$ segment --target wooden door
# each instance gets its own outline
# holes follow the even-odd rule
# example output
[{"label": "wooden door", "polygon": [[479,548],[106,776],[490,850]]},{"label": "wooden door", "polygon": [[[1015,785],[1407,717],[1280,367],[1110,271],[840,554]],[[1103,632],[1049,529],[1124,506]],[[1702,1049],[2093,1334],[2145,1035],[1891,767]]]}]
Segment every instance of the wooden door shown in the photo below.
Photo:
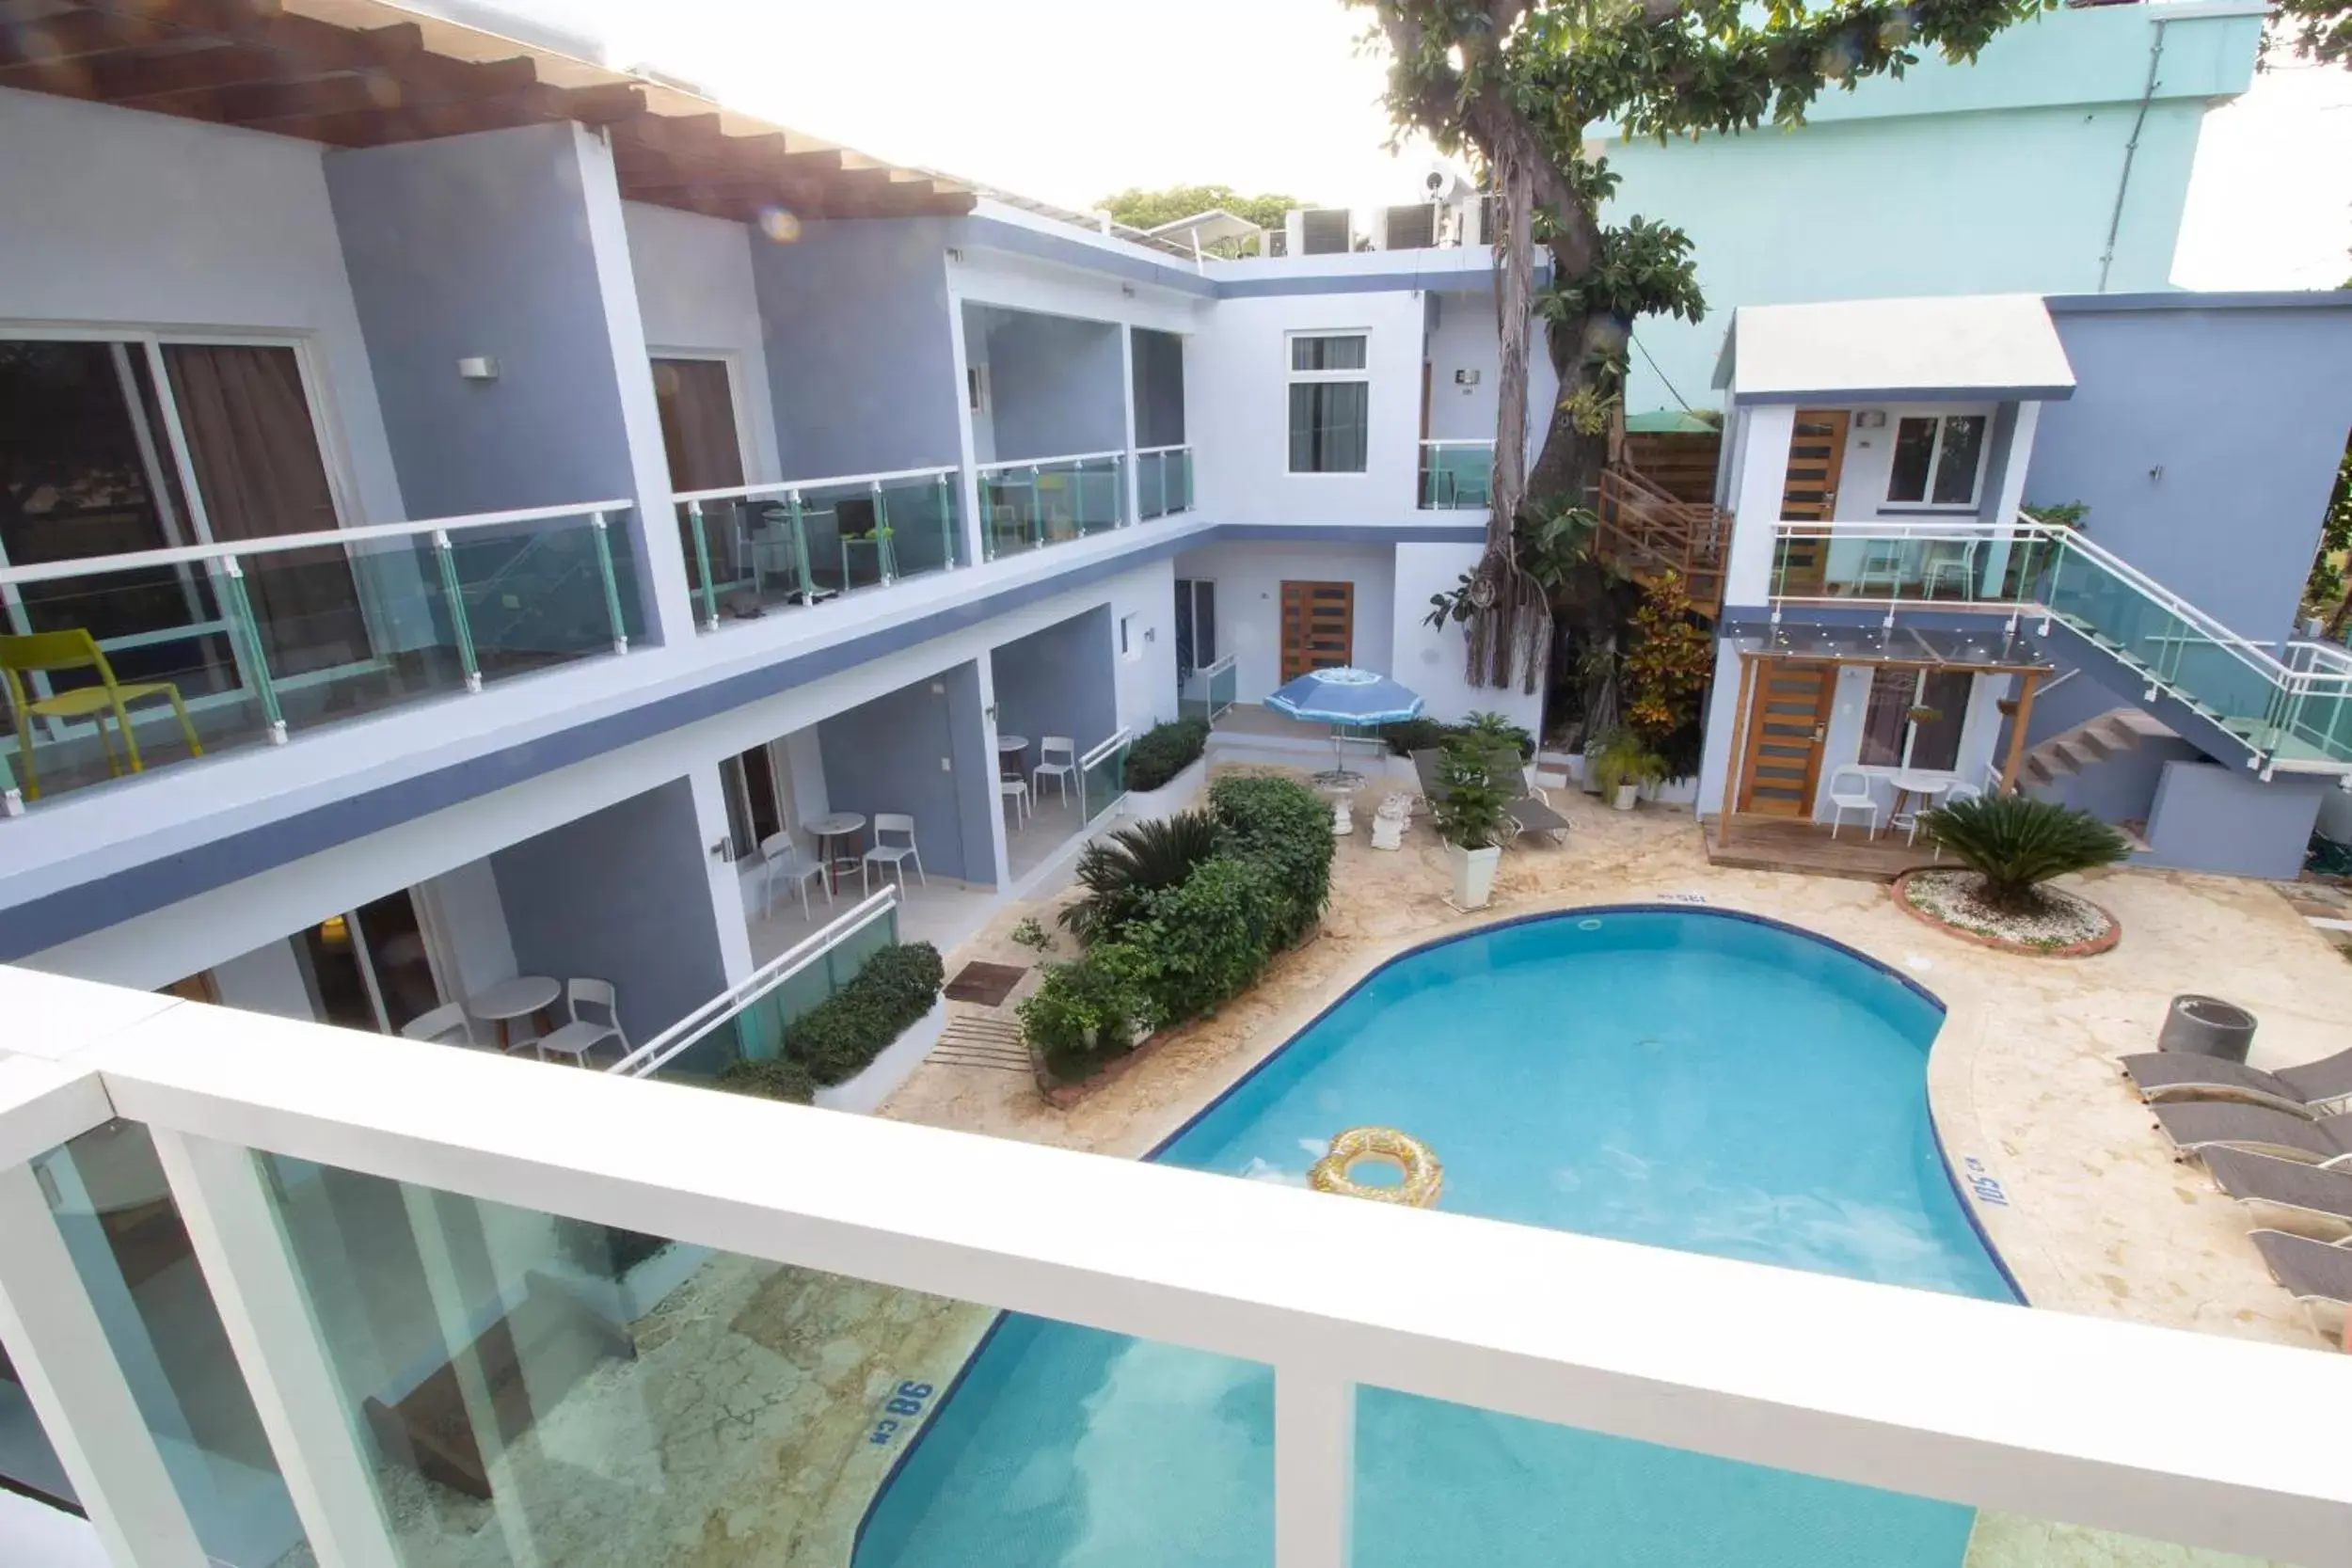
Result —
[{"label": "wooden door", "polygon": [[1738,810],[1804,819],[1810,818],[1820,776],[1823,740],[1836,689],[1837,666],[1763,657],[1756,661],[1755,691],[1747,724]]},{"label": "wooden door", "polygon": [[1285,684],[1311,670],[1345,666],[1352,662],[1352,582],[1284,581],[1280,584],[1280,682]]},{"label": "wooden door", "polygon": [[[1834,518],[1851,416],[1848,411],[1800,410],[1796,413],[1790,453],[1785,475],[1781,519],[1825,524]],[[1823,593],[1826,539],[1790,540],[1784,545],[1777,591],[1788,595],[1817,596]]]}]

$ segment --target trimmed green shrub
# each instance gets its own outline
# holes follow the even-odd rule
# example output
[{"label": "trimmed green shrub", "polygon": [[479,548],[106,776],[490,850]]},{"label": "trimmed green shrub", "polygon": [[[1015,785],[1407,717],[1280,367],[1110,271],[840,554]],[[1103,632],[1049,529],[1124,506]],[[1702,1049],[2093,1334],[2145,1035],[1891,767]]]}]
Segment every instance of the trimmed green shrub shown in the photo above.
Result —
[{"label": "trimmed green shrub", "polygon": [[1212,728],[1205,719],[1191,718],[1158,723],[1132,743],[1126,764],[1126,784],[1130,790],[1152,790],[1163,786],[1202,755]]},{"label": "trimmed green shrub", "polygon": [[1089,949],[1075,961],[1048,967],[1037,990],[1018,1006],[1026,1041],[1039,1052],[1050,1075],[1064,1083],[1084,1077],[1099,1064],[1128,1053],[1136,1044],[1136,1028],[1146,1013],[1147,1002],[1136,982],[1136,958],[1122,942],[1105,942]]},{"label": "trimmed green shrub", "polygon": [[1382,725],[1378,732],[1393,755],[1408,756],[1414,752],[1442,748],[1449,733],[1449,726],[1432,719],[1417,718]]},{"label": "trimmed green shrub", "polygon": [[1437,770],[1440,792],[1430,801],[1438,829],[1444,841],[1465,849],[1482,849],[1506,842],[1506,808],[1520,796],[1519,763],[1508,738],[1473,731],[1450,737],[1441,754]]},{"label": "trimmed green shrub", "polygon": [[1327,907],[1335,843],[1331,831],[1331,807],[1326,799],[1298,782],[1276,777],[1234,776],[1217,780],[1210,790],[1210,808],[1225,831],[1224,853],[1264,865],[1288,905],[1270,930],[1269,952],[1289,945],[1303,936]]},{"label": "trimmed green shrub", "polygon": [[805,1066],[786,1056],[760,1062],[737,1061],[722,1071],[715,1084],[722,1090],[803,1104],[812,1104],[816,1085]]},{"label": "trimmed green shrub", "polygon": [[1120,942],[1135,956],[1135,985],[1146,1004],[1145,1018],[1153,1028],[1167,1027],[1207,1013],[1250,986],[1274,952],[1276,936],[1295,915],[1295,906],[1269,865],[1252,859],[1220,856],[1203,863],[1183,883],[1150,895],[1145,916],[1128,927]]},{"label": "trimmed green shrub", "polygon": [[1511,723],[1499,713],[1491,711],[1478,711],[1470,714],[1464,722],[1451,727],[1452,733],[1467,737],[1502,742],[1516,749],[1520,766],[1533,761],[1536,753],[1535,736],[1525,728]]},{"label": "trimmed green shrub", "polygon": [[832,1086],[851,1079],[933,1006],[944,980],[944,963],[936,948],[925,942],[889,946],[874,954],[856,976],[834,995],[786,1028],[785,1053],[803,1066],[816,1085]]},{"label": "trimmed green shrub", "polygon": [[1137,823],[1088,845],[1081,852],[1074,877],[1087,895],[1059,912],[1058,922],[1086,943],[1117,939],[1129,923],[1140,916],[1150,894],[1179,885],[1218,848],[1219,827],[1216,819],[1206,812],[1192,811]]},{"label": "trimmed green shrub", "polygon": [[1984,879],[1981,898],[1994,909],[2014,911],[2034,908],[2039,884],[2055,877],[2125,861],[2131,852],[2127,840],[2090,814],[2013,793],[1967,799],[1923,815],[1919,823],[1926,835]]},{"label": "trimmed green shrub", "polygon": [[1534,760],[1537,749],[1534,736],[1523,727],[1512,724],[1497,712],[1474,712],[1464,721],[1449,724],[1423,717],[1381,726],[1378,732],[1393,755],[1406,756],[1416,751],[1439,750],[1456,736],[1491,737],[1517,747],[1521,764]]}]

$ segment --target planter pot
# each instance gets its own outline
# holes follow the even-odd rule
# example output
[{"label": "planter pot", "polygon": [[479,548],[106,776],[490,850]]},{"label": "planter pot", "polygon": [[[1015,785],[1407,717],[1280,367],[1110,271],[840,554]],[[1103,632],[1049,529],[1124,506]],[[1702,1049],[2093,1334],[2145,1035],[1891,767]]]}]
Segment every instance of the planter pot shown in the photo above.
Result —
[{"label": "planter pot", "polygon": [[1450,843],[1446,847],[1454,875],[1454,903],[1464,910],[1484,908],[1488,903],[1494,876],[1502,851],[1497,846],[1470,850]]},{"label": "planter pot", "polygon": [[1612,806],[1617,811],[1630,811],[1636,806],[1641,787],[1638,784],[1628,782],[1616,786],[1611,801]]},{"label": "planter pot", "polygon": [[1205,786],[1209,760],[1204,753],[1161,786],[1152,790],[1129,790],[1124,805],[1124,814],[1137,821],[1168,816],[1189,806]]},{"label": "planter pot", "polygon": [[840,1084],[818,1088],[813,1101],[818,1107],[859,1114],[871,1113],[919,1067],[943,1034],[946,1020],[944,997],[935,1001],[930,1011],[914,1024],[855,1076]]}]

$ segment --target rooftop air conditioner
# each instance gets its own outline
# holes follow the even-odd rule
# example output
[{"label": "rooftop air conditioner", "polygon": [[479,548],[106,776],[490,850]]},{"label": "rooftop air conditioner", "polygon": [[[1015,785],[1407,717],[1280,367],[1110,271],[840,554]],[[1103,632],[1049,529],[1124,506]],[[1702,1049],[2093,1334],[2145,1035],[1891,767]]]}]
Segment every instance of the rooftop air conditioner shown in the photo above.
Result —
[{"label": "rooftop air conditioner", "polygon": [[1342,254],[1351,250],[1351,214],[1348,209],[1309,209],[1301,211],[1301,254]]}]

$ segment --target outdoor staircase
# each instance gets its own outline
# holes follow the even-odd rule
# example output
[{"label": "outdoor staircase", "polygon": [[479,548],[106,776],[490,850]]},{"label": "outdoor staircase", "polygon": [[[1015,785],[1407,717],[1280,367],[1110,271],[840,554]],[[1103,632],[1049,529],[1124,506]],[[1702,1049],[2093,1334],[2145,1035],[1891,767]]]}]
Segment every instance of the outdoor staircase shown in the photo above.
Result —
[{"label": "outdoor staircase", "polygon": [[2116,707],[2037,745],[2024,757],[2020,770],[2032,784],[2055,784],[2060,775],[2076,775],[2124,752],[2137,749],[2145,738],[2176,737],[2177,732],[2153,716],[2133,707]]},{"label": "outdoor staircase", "polygon": [[1721,613],[1730,531],[1730,515],[1713,504],[1683,500],[1630,466],[1613,464],[1604,470],[1598,486],[1594,553],[1637,581],[1651,583],[1669,571],[1678,574],[1692,609],[1711,618]]}]

